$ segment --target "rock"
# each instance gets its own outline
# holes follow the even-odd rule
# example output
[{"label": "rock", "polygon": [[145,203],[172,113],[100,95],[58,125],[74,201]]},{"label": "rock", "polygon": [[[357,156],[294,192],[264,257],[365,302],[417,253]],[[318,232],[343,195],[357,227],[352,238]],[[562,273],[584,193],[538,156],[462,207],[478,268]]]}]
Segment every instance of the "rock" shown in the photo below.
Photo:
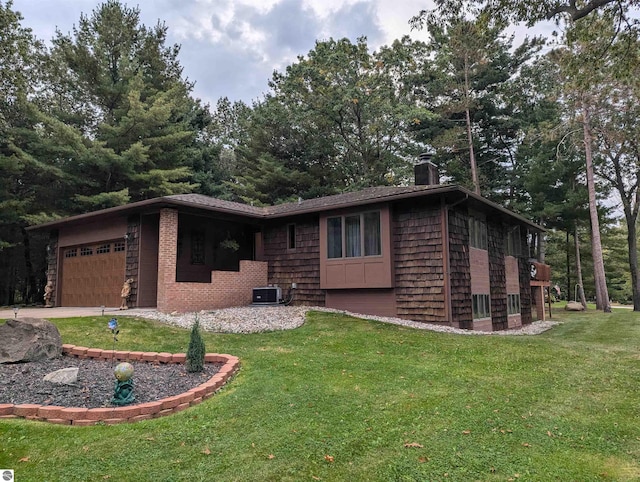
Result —
[{"label": "rock", "polygon": [[574,301],[569,301],[566,306],[564,310],[571,311],[584,311],[584,307],[581,303]]},{"label": "rock", "polygon": [[58,329],[47,320],[35,318],[8,319],[5,324],[0,325],[0,363],[13,363],[35,361],[60,357],[62,353],[62,341]]},{"label": "rock", "polygon": [[48,381],[52,383],[58,384],[62,384],[71,385],[77,383],[79,368],[75,367],[69,367],[71,368],[66,368],[55,371],[48,374],[43,378],[44,381]]}]

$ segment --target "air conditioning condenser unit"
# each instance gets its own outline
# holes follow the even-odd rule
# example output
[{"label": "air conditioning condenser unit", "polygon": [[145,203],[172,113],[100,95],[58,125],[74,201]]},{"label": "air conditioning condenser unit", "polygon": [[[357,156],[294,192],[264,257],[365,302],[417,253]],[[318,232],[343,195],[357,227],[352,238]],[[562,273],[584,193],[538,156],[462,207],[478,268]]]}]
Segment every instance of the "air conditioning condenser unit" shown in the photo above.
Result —
[{"label": "air conditioning condenser unit", "polygon": [[258,288],[253,288],[253,295],[252,299],[254,304],[278,304],[282,297],[281,288],[277,287],[260,287]]}]

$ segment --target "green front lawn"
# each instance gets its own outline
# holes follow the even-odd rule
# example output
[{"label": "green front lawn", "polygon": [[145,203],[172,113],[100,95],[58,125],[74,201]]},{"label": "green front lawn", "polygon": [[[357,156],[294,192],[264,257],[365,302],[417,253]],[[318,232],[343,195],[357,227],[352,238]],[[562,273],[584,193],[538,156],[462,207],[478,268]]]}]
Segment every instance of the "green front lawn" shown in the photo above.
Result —
[{"label": "green front lawn", "polygon": [[[68,427],[13,419],[0,421],[0,468],[14,468],[18,481],[257,481],[317,481],[537,480],[541,481],[640,480],[640,429],[638,384],[640,380],[640,314],[620,309],[611,314],[553,312],[566,322],[543,335],[519,337],[449,335],[370,322],[328,313],[310,313],[304,327],[288,332],[246,335],[204,335],[208,352],[232,353],[242,360],[242,371],[220,393],[201,404],[172,416],[128,425],[85,427]],[[119,349],[185,352],[190,332],[121,316]],[[106,317],[55,320],[66,343],[111,349]]]}]

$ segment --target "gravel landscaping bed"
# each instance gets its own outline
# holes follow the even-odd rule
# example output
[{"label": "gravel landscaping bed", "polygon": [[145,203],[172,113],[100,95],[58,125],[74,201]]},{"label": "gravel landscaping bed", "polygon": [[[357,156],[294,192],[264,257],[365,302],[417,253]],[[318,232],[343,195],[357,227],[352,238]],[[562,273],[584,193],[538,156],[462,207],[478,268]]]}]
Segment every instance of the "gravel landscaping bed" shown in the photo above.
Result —
[{"label": "gravel landscaping bed", "polygon": [[522,328],[492,332],[486,332],[467,330],[396,318],[373,316],[320,307],[300,306],[249,306],[194,313],[178,313],[166,314],[153,310],[137,311],[129,315],[157,320],[164,323],[185,328],[191,327],[197,316],[204,331],[222,333],[251,333],[295,329],[303,324],[307,311],[319,311],[339,313],[363,319],[367,319],[419,329],[465,335],[489,335],[498,336],[521,335],[534,335],[545,331],[559,323],[553,321],[535,322]]},{"label": "gravel landscaping bed", "polygon": [[[115,364],[110,361],[85,359],[63,356],[59,358],[40,362],[9,364],[0,364],[0,403],[23,404],[35,404],[57,406],[91,408],[112,407],[111,400],[113,396],[115,379],[113,372]],[[158,364],[139,362],[131,362],[134,368],[134,385],[135,403],[147,403],[183,393],[210,379],[220,368],[221,364],[205,364],[205,371],[198,373],[188,373],[183,364]],[[75,385],[59,385],[43,380],[44,376],[54,371],[70,367],[79,367],[78,380]]]}]

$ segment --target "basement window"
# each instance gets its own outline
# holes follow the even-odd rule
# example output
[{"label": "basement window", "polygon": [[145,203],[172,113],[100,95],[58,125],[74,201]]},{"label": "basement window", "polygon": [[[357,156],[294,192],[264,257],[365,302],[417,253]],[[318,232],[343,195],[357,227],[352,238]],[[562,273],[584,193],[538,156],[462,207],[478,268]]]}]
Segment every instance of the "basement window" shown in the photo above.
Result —
[{"label": "basement window", "polygon": [[473,318],[474,320],[478,319],[489,318],[491,317],[490,308],[490,299],[488,294],[472,294]]},{"label": "basement window", "polygon": [[521,313],[520,304],[520,294],[508,294],[508,315],[514,315],[519,314]]}]

